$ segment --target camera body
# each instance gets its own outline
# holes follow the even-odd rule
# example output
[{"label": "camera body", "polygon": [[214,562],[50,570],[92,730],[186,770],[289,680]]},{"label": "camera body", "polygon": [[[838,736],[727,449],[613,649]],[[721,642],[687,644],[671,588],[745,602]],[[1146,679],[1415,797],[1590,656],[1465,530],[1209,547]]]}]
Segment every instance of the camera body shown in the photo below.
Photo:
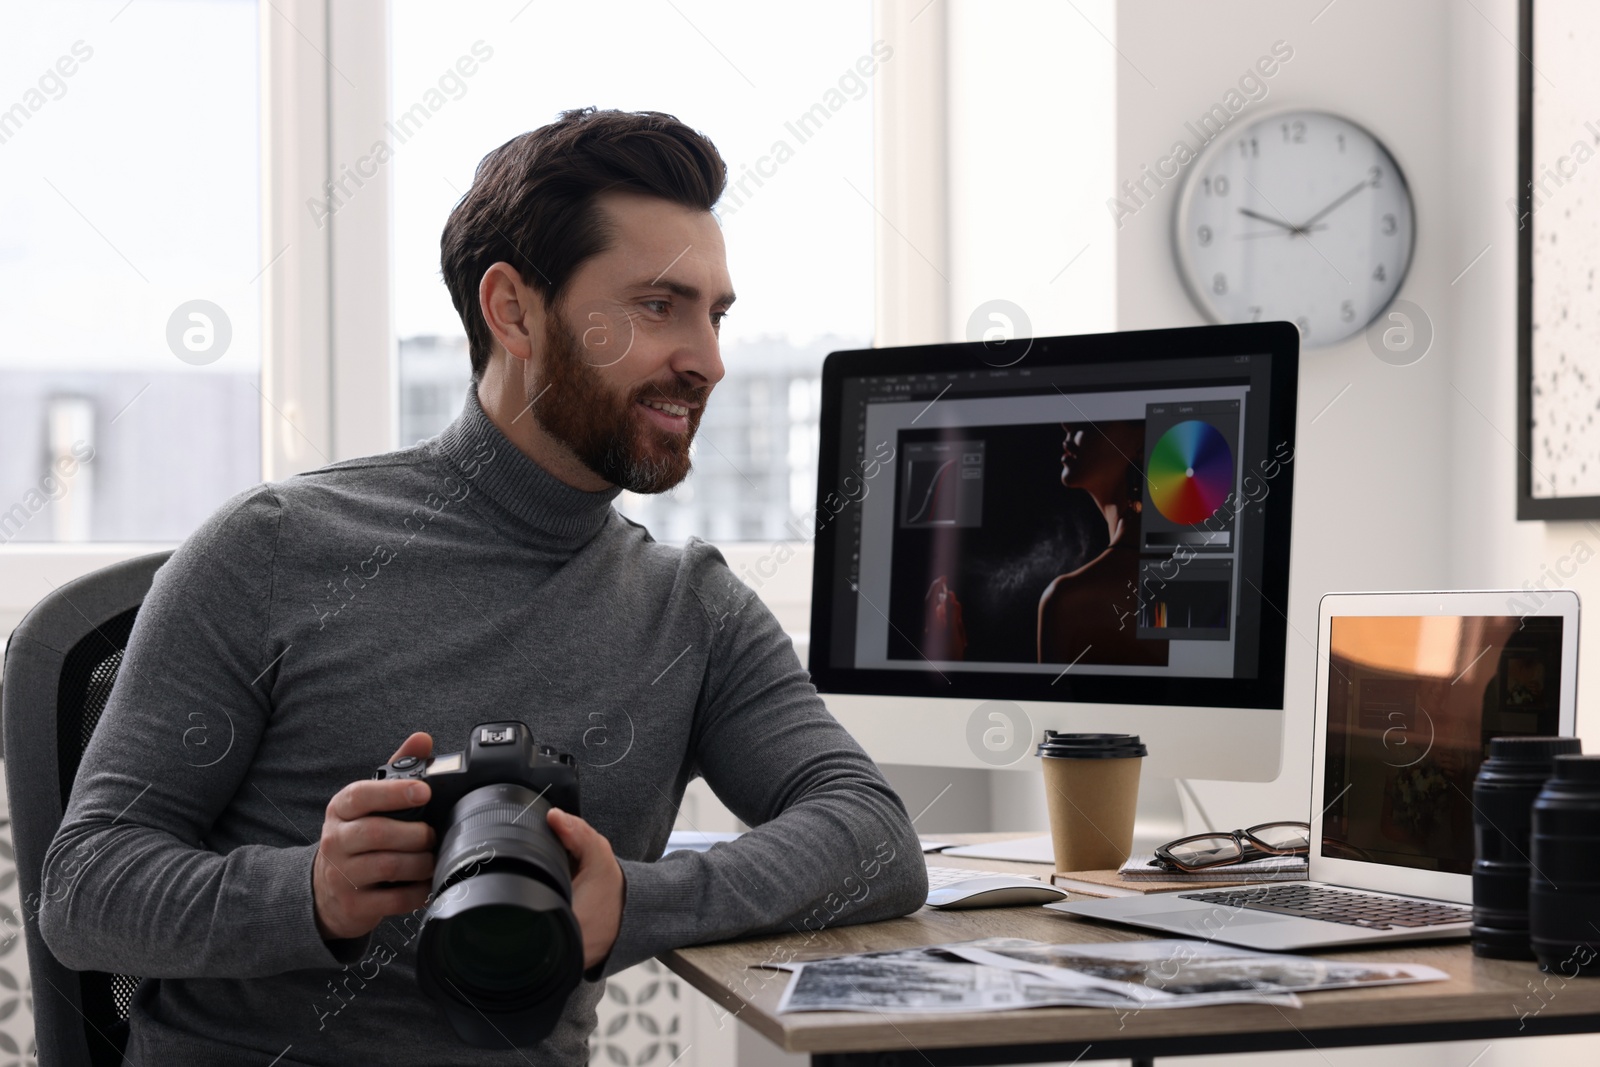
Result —
[{"label": "camera body", "polygon": [[571,755],[534,742],[530,728],[518,721],[501,721],[475,725],[464,750],[428,758],[402,756],[377,769],[373,778],[423,781],[431,787],[430,799],[421,806],[385,814],[397,819],[427,822],[439,836],[431,891],[417,945],[417,976],[420,990],[439,1005],[462,1040],[488,1049],[537,1043],[551,1034],[582,977],[584,956],[581,933],[572,910],[571,860],[546,821],[551,807],[580,815],[576,762]]},{"label": "camera body", "polygon": [[432,791],[425,805],[385,814],[396,819],[427,822],[441,839],[451,822],[456,803],[478,787],[499,784],[521,785],[542,796],[548,805],[581,817],[576,760],[570,753],[560,753],[551,746],[536,744],[528,727],[517,720],[480,724],[472,730],[466,750],[425,758],[405,755],[375,770],[374,779],[411,779],[426,782]]}]

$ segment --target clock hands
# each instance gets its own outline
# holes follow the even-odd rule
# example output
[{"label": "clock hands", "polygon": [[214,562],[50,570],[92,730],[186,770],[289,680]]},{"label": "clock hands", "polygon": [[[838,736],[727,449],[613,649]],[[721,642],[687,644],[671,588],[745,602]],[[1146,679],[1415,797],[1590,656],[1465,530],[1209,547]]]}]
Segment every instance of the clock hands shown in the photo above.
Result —
[{"label": "clock hands", "polygon": [[1237,211],[1241,214],[1257,220],[1281,227],[1286,230],[1292,235],[1301,233],[1302,229],[1279,219],[1276,219],[1244,207],[1240,207]]},{"label": "clock hands", "polygon": [[[1318,212],[1305,222],[1297,226],[1284,221],[1247,208],[1241,207],[1237,209],[1241,215],[1282,228],[1291,236],[1308,236],[1310,232],[1326,228],[1325,224],[1319,227],[1316,223],[1352,197],[1369,184],[1365,179]],[[1241,238],[1249,237],[1268,236],[1269,233],[1241,234]]]},{"label": "clock hands", "polygon": [[[1305,237],[1308,244],[1340,278],[1347,286],[1350,280],[1344,276],[1327,256],[1322,253],[1310,239],[1308,227],[1324,214],[1332,208],[1326,209],[1303,226],[1293,226],[1281,220],[1262,215],[1249,209],[1242,207],[1238,209],[1242,214],[1288,229],[1291,236],[1297,235]],[[1281,216],[1281,212],[1266,196],[1248,177],[1242,178],[1266,204]],[[1355,189],[1344,195],[1334,206],[1353,195]]]},{"label": "clock hands", "polygon": [[1357,184],[1311,218],[1299,228],[1302,232],[1313,223],[1319,220],[1344,203],[1369,184],[1367,180],[1363,180]]},{"label": "clock hands", "polygon": [[[1279,237],[1284,236],[1276,231],[1255,231],[1257,232],[1236,234],[1236,239],[1253,239],[1265,237]],[[1323,230],[1327,228],[1326,224],[1317,224],[1301,230],[1293,230],[1287,235],[1292,237],[1298,234],[1307,234],[1311,232]]]}]

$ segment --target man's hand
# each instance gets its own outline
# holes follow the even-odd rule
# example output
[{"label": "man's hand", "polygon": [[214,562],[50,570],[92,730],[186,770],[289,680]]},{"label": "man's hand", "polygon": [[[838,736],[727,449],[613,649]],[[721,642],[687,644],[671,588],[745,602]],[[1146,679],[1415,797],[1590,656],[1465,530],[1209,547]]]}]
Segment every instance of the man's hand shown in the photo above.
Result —
[{"label": "man's hand", "polygon": [[[434,862],[434,831],[425,823],[392,819],[377,813],[408,809],[425,803],[430,790],[426,783],[369,779],[348,784],[330,800],[313,869],[313,888],[316,925],[325,940],[356,938],[371,932],[386,916],[411,913],[425,904],[430,893]],[[390,759],[411,755],[427,758],[432,750],[431,736],[421,732],[412,734]]]},{"label": "man's hand", "polygon": [[607,958],[618,936],[625,893],[624,876],[607,839],[581,818],[552,807],[547,814],[547,823],[569,853],[574,868],[573,885],[573,909],[583,939],[585,971]]}]

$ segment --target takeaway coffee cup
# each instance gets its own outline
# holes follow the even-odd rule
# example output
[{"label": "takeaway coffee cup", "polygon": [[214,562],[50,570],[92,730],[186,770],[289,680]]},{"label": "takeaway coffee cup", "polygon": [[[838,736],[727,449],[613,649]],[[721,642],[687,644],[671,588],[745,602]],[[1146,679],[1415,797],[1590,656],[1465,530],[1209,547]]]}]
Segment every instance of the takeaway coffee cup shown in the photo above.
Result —
[{"label": "takeaway coffee cup", "polygon": [[1136,734],[1062,733],[1047,730],[1036,752],[1042,761],[1056,869],[1062,871],[1118,869],[1127,859],[1131,850],[1140,771],[1147,749]]}]

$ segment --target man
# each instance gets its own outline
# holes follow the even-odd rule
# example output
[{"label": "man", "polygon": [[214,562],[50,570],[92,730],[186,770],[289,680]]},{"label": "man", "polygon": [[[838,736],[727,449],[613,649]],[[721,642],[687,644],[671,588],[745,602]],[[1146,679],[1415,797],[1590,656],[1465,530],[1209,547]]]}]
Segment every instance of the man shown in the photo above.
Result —
[{"label": "man", "polygon": [[[443,273],[469,337],[476,386],[460,418],[438,438],[402,452],[341,464],[242,494],[213,516],[158,573],[47,860],[41,932],[68,967],[144,975],[131,1010],[130,1064],[582,1064],[604,976],[676,946],[748,933],[890,918],[922,904],[927,878],[905,809],[873,764],[826,711],[773,616],[706,542],[664,547],[610,507],[620,489],[659,493],[683,480],[703,407],[722,376],[717,327],[734,298],[715,216],[726,168],[712,144],[665,114],[581,111],[509,142],[487,157],[443,232]],[[584,819],[552,810],[548,823],[574,860],[574,902],[588,972],[553,1035],[533,1049],[466,1047],[415,983],[416,935],[433,867],[431,830],[384,814],[416,805],[418,784],[367,777],[390,757],[462,749],[477,722],[524,720],[538,741],[578,757]],[[710,852],[661,855],[686,785],[699,774],[753,831]]]}]

